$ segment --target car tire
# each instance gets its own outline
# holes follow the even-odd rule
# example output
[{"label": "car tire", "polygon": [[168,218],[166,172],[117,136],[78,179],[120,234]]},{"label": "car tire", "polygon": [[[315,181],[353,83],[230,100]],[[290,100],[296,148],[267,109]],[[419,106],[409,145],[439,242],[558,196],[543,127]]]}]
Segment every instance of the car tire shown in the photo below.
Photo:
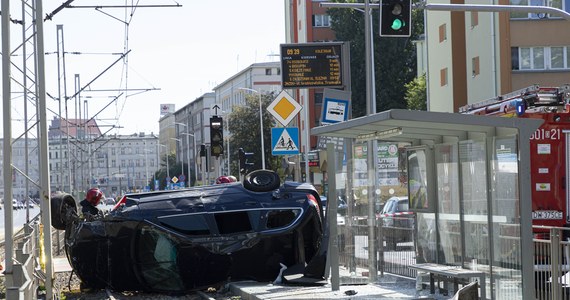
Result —
[{"label": "car tire", "polygon": [[245,188],[251,191],[258,192],[265,192],[274,190],[279,188],[280,184],[280,180],[279,176],[276,172],[269,170],[256,170],[246,175],[243,183]]},{"label": "car tire", "polygon": [[[59,193],[51,197],[50,201],[51,207],[51,222],[53,227],[59,230],[65,230],[68,222],[67,218],[71,215],[77,215],[77,207],[75,199],[70,194],[64,193]],[[69,214],[70,210],[74,210],[75,214]]]}]

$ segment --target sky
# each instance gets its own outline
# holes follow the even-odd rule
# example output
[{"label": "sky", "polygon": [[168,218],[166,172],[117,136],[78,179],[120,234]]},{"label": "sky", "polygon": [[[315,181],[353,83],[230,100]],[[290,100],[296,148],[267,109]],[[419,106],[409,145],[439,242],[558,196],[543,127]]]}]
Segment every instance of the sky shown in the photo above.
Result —
[{"label": "sky", "polygon": [[[160,117],[160,104],[174,104],[178,110],[241,70],[256,62],[278,61],[280,44],[285,43],[284,0],[177,0],[76,0],[70,4],[77,8],[65,8],[52,16],[52,20],[45,21],[44,28],[48,117],[49,121],[61,110],[61,114],[71,119],[80,116],[95,117],[103,133],[131,134],[141,132],[158,134],[158,121]],[[23,129],[24,109],[17,99],[12,101],[13,136],[17,136]],[[182,7],[170,7],[104,8],[98,9],[79,6],[102,5],[122,5],[126,4],[151,5],[182,5]],[[17,48],[22,42],[22,31],[19,25],[11,24],[11,49]],[[65,1],[61,0],[43,0],[44,15],[52,12]],[[23,77],[19,71],[12,69],[12,92],[17,93]],[[21,6],[10,0],[12,19],[22,19]],[[64,50],[65,67],[58,68],[58,40],[60,49]],[[12,59],[19,65],[23,59],[16,54]],[[81,98],[71,98],[79,88],[83,89],[80,94]],[[56,29],[60,24],[63,37],[58,38]],[[60,93],[63,100],[66,95],[69,101],[58,101]],[[121,54],[127,52],[126,56],[121,60]]]}]

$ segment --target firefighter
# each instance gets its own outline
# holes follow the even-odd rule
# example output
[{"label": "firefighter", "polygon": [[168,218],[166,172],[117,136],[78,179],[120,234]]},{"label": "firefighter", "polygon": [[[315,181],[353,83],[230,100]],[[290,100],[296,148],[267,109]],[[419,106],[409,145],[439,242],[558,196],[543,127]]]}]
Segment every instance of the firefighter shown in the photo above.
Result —
[{"label": "firefighter", "polygon": [[104,199],[104,195],[102,191],[97,188],[92,188],[86,192],[85,199],[80,202],[82,208],[82,212],[84,216],[97,216],[102,212],[96,207],[101,201],[101,199]]},{"label": "firefighter", "polygon": [[229,178],[226,176],[221,176],[217,178],[215,182],[216,182],[216,184],[230,183],[231,182]]}]

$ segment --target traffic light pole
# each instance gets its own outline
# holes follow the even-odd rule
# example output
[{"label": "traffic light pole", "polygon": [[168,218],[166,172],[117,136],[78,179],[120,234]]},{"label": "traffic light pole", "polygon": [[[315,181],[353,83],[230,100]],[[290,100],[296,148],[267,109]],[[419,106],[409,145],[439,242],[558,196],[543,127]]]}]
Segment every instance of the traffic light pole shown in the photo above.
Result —
[{"label": "traffic light pole", "polygon": [[557,8],[545,6],[523,5],[495,5],[473,4],[440,4],[430,3],[423,6],[424,10],[443,11],[473,11],[496,12],[517,12],[540,13],[547,13],[559,16],[565,19],[570,21],[570,13]]},{"label": "traffic light pole", "polygon": [[[432,3],[418,6],[416,8],[422,8],[426,10],[441,11],[475,11],[498,12],[518,12],[541,13],[547,13],[559,16],[567,20],[570,20],[570,13],[557,8],[545,6],[523,5],[496,5],[474,4],[454,4]],[[347,8],[364,9],[365,4],[361,3],[340,3],[322,2],[319,6],[327,8]],[[379,4],[371,4],[372,8],[379,8]]]}]

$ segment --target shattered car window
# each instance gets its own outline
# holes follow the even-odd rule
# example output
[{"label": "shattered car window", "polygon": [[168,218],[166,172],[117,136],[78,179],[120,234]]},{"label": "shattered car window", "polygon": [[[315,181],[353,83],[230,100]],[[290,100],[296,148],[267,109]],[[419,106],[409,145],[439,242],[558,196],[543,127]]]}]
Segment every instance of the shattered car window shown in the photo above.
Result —
[{"label": "shattered car window", "polygon": [[161,289],[174,291],[183,289],[183,285],[179,275],[177,263],[177,242],[169,237],[168,235],[149,226],[145,225],[139,230],[138,243],[138,260],[144,280],[152,287]]}]

